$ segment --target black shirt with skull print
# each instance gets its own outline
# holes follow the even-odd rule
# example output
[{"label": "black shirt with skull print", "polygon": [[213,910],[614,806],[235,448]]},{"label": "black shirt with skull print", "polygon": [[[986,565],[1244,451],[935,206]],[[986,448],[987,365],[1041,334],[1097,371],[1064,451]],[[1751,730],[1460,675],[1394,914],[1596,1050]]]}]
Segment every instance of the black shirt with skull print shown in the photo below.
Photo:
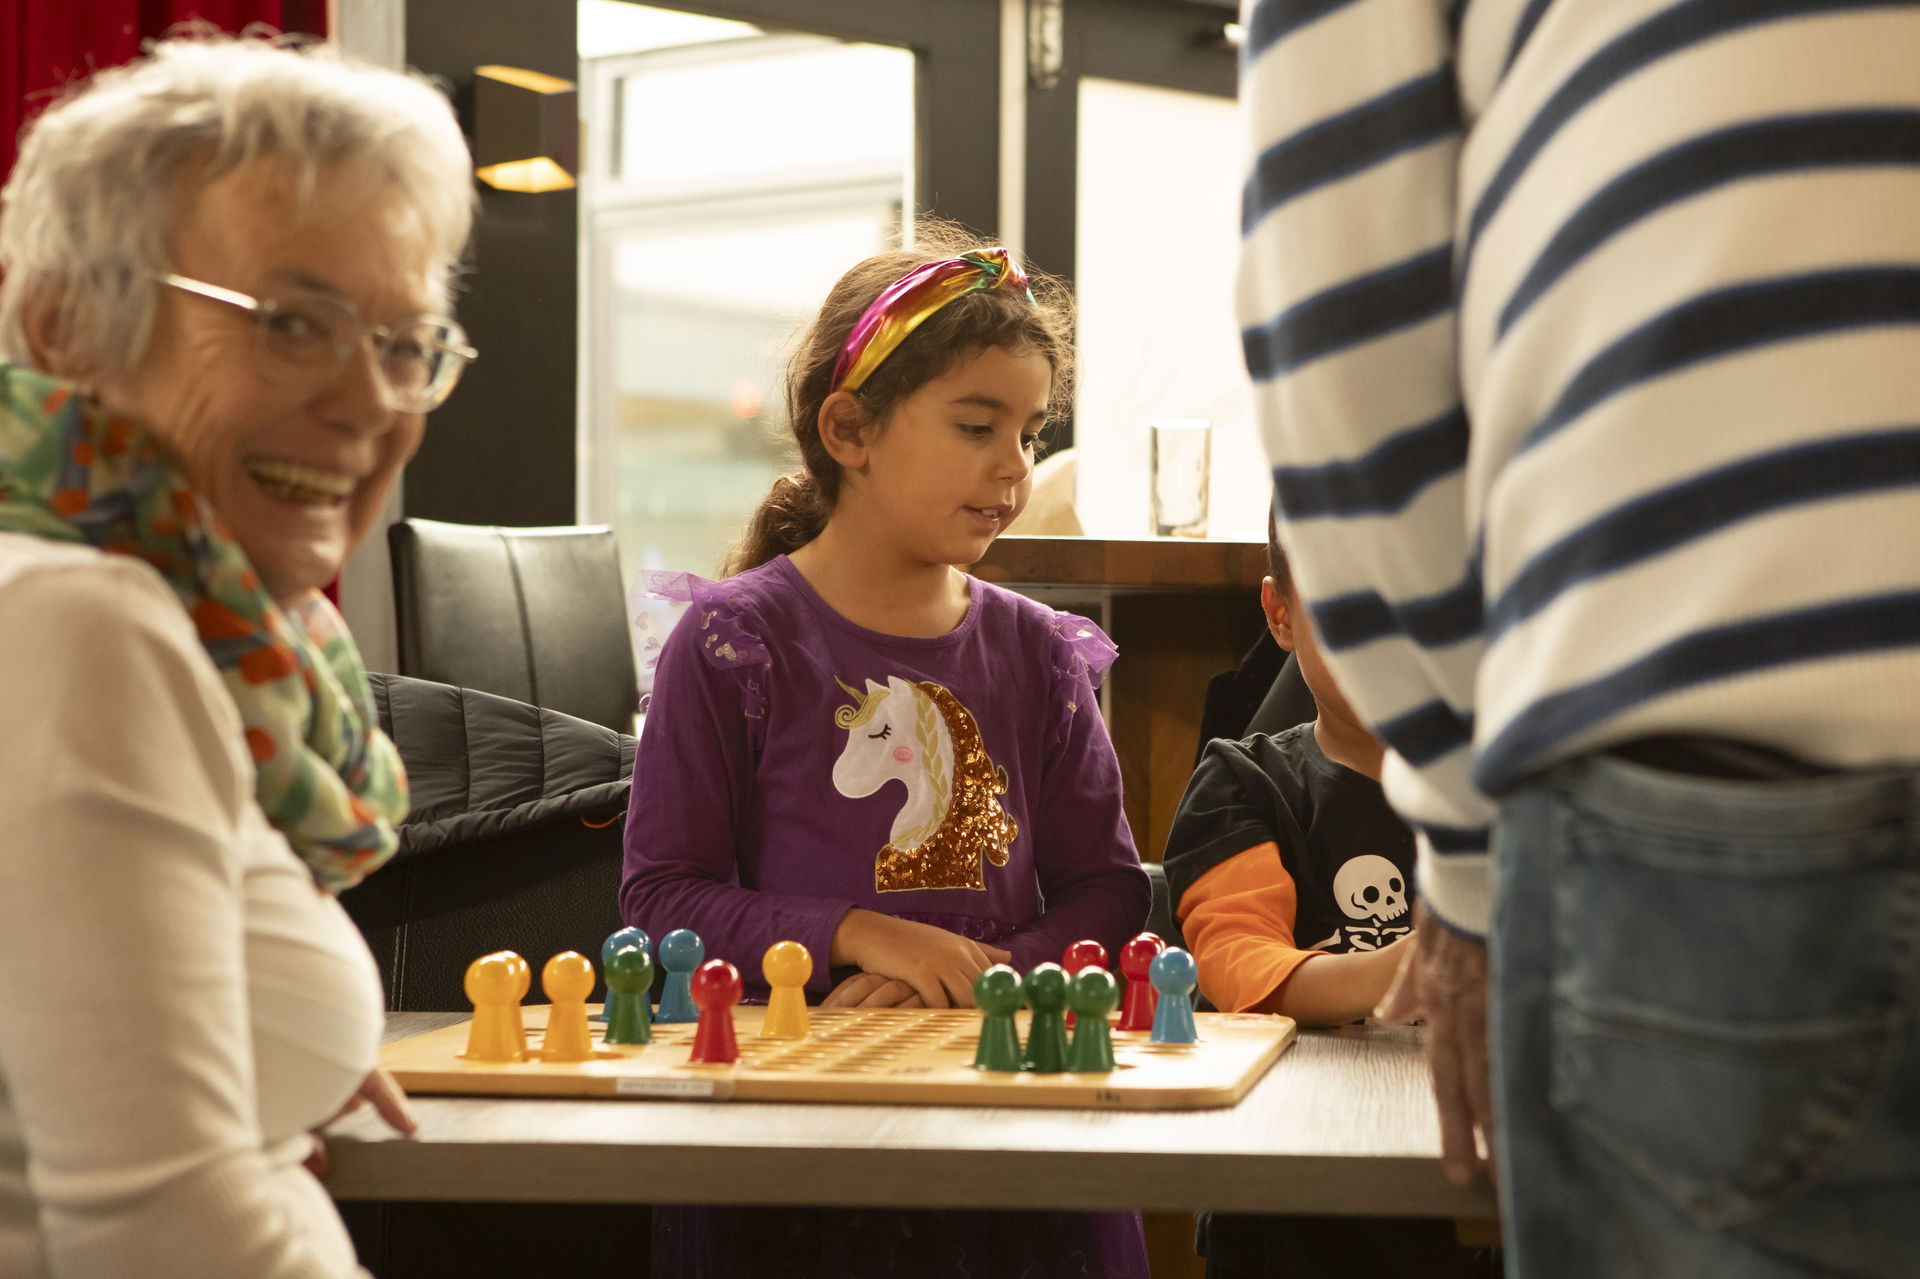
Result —
[{"label": "black shirt with skull print", "polygon": [[1271,841],[1279,849],[1280,871],[1295,882],[1297,905],[1293,942],[1299,948],[1339,953],[1380,948],[1411,931],[1411,884],[1415,853],[1413,835],[1389,807],[1379,782],[1329,759],[1319,748],[1310,722],[1275,735],[1256,734],[1242,741],[1218,740],[1209,743],[1181,801],[1168,837],[1164,864],[1175,908],[1189,888],[1212,868]]}]

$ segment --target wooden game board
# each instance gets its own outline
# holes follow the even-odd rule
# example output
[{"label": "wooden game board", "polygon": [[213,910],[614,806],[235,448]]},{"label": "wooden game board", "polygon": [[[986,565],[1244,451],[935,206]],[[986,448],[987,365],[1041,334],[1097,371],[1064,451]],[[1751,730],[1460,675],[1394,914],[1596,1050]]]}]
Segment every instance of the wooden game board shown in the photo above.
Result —
[{"label": "wooden game board", "polygon": [[[757,1039],[764,1008],[740,1007],[734,1017],[742,1058],[731,1065],[689,1065],[693,1025],[656,1025],[651,1045],[607,1047],[599,1041],[600,1023],[594,1023],[596,1060],[576,1063],[490,1063],[464,1060],[468,1022],[389,1043],[382,1060],[409,1093],[760,1100],[1131,1109],[1197,1109],[1232,1105],[1253,1086],[1293,1038],[1294,1022],[1275,1015],[1197,1013],[1200,1043],[1177,1046],[1151,1044],[1144,1033],[1113,1032],[1116,1071],[1097,1075],[982,1072],[972,1068],[981,1015],[970,1010],[811,1009],[812,1033],[806,1040]],[[524,1010],[530,1052],[538,1049],[548,1008],[529,1004]],[[1024,1042],[1027,1014],[1018,1017]]]}]

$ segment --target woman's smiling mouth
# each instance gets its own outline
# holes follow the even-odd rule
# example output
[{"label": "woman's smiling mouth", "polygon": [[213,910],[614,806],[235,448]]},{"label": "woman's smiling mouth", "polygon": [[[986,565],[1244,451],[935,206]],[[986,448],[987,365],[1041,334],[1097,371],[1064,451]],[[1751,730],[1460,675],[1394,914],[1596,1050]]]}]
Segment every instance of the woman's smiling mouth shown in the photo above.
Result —
[{"label": "woman's smiling mouth", "polygon": [[355,476],[279,460],[250,458],[243,463],[248,474],[272,496],[281,500],[303,505],[322,506],[338,505],[350,497],[358,481]]}]

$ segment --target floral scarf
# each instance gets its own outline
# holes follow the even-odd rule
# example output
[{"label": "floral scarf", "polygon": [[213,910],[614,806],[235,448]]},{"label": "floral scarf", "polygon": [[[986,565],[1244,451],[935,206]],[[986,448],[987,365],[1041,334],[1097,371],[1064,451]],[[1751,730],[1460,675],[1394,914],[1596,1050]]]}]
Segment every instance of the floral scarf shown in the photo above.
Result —
[{"label": "floral scarf", "polygon": [[70,384],[0,363],[0,531],[93,545],[106,552],[136,556],[157,569],[176,593],[238,707],[256,774],[255,795],[266,815],[308,864],[317,883],[335,894],[353,885],[392,855],[399,841],[394,826],[408,810],[407,782],[396,748],[378,727],[362,661],[336,609],[317,591],[283,607],[270,599],[231,532],[164,456],[149,434],[86,403]]}]

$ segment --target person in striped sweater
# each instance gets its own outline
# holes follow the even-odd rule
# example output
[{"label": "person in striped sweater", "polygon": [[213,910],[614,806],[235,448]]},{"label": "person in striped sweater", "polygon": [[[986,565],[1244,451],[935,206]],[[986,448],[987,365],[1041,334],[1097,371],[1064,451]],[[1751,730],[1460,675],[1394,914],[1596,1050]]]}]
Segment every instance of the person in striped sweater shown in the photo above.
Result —
[{"label": "person in striped sweater", "polygon": [[1242,95],[1251,136],[1241,286],[1242,337],[1274,470],[1282,532],[1332,671],[1388,750],[1384,789],[1417,834],[1420,919],[1391,1013],[1426,1013],[1446,1167],[1460,1181],[1497,1162],[1512,1275],[1912,1274],[1906,1215],[1920,1180],[1920,316],[1920,4],[1840,0],[1247,0]]}]

